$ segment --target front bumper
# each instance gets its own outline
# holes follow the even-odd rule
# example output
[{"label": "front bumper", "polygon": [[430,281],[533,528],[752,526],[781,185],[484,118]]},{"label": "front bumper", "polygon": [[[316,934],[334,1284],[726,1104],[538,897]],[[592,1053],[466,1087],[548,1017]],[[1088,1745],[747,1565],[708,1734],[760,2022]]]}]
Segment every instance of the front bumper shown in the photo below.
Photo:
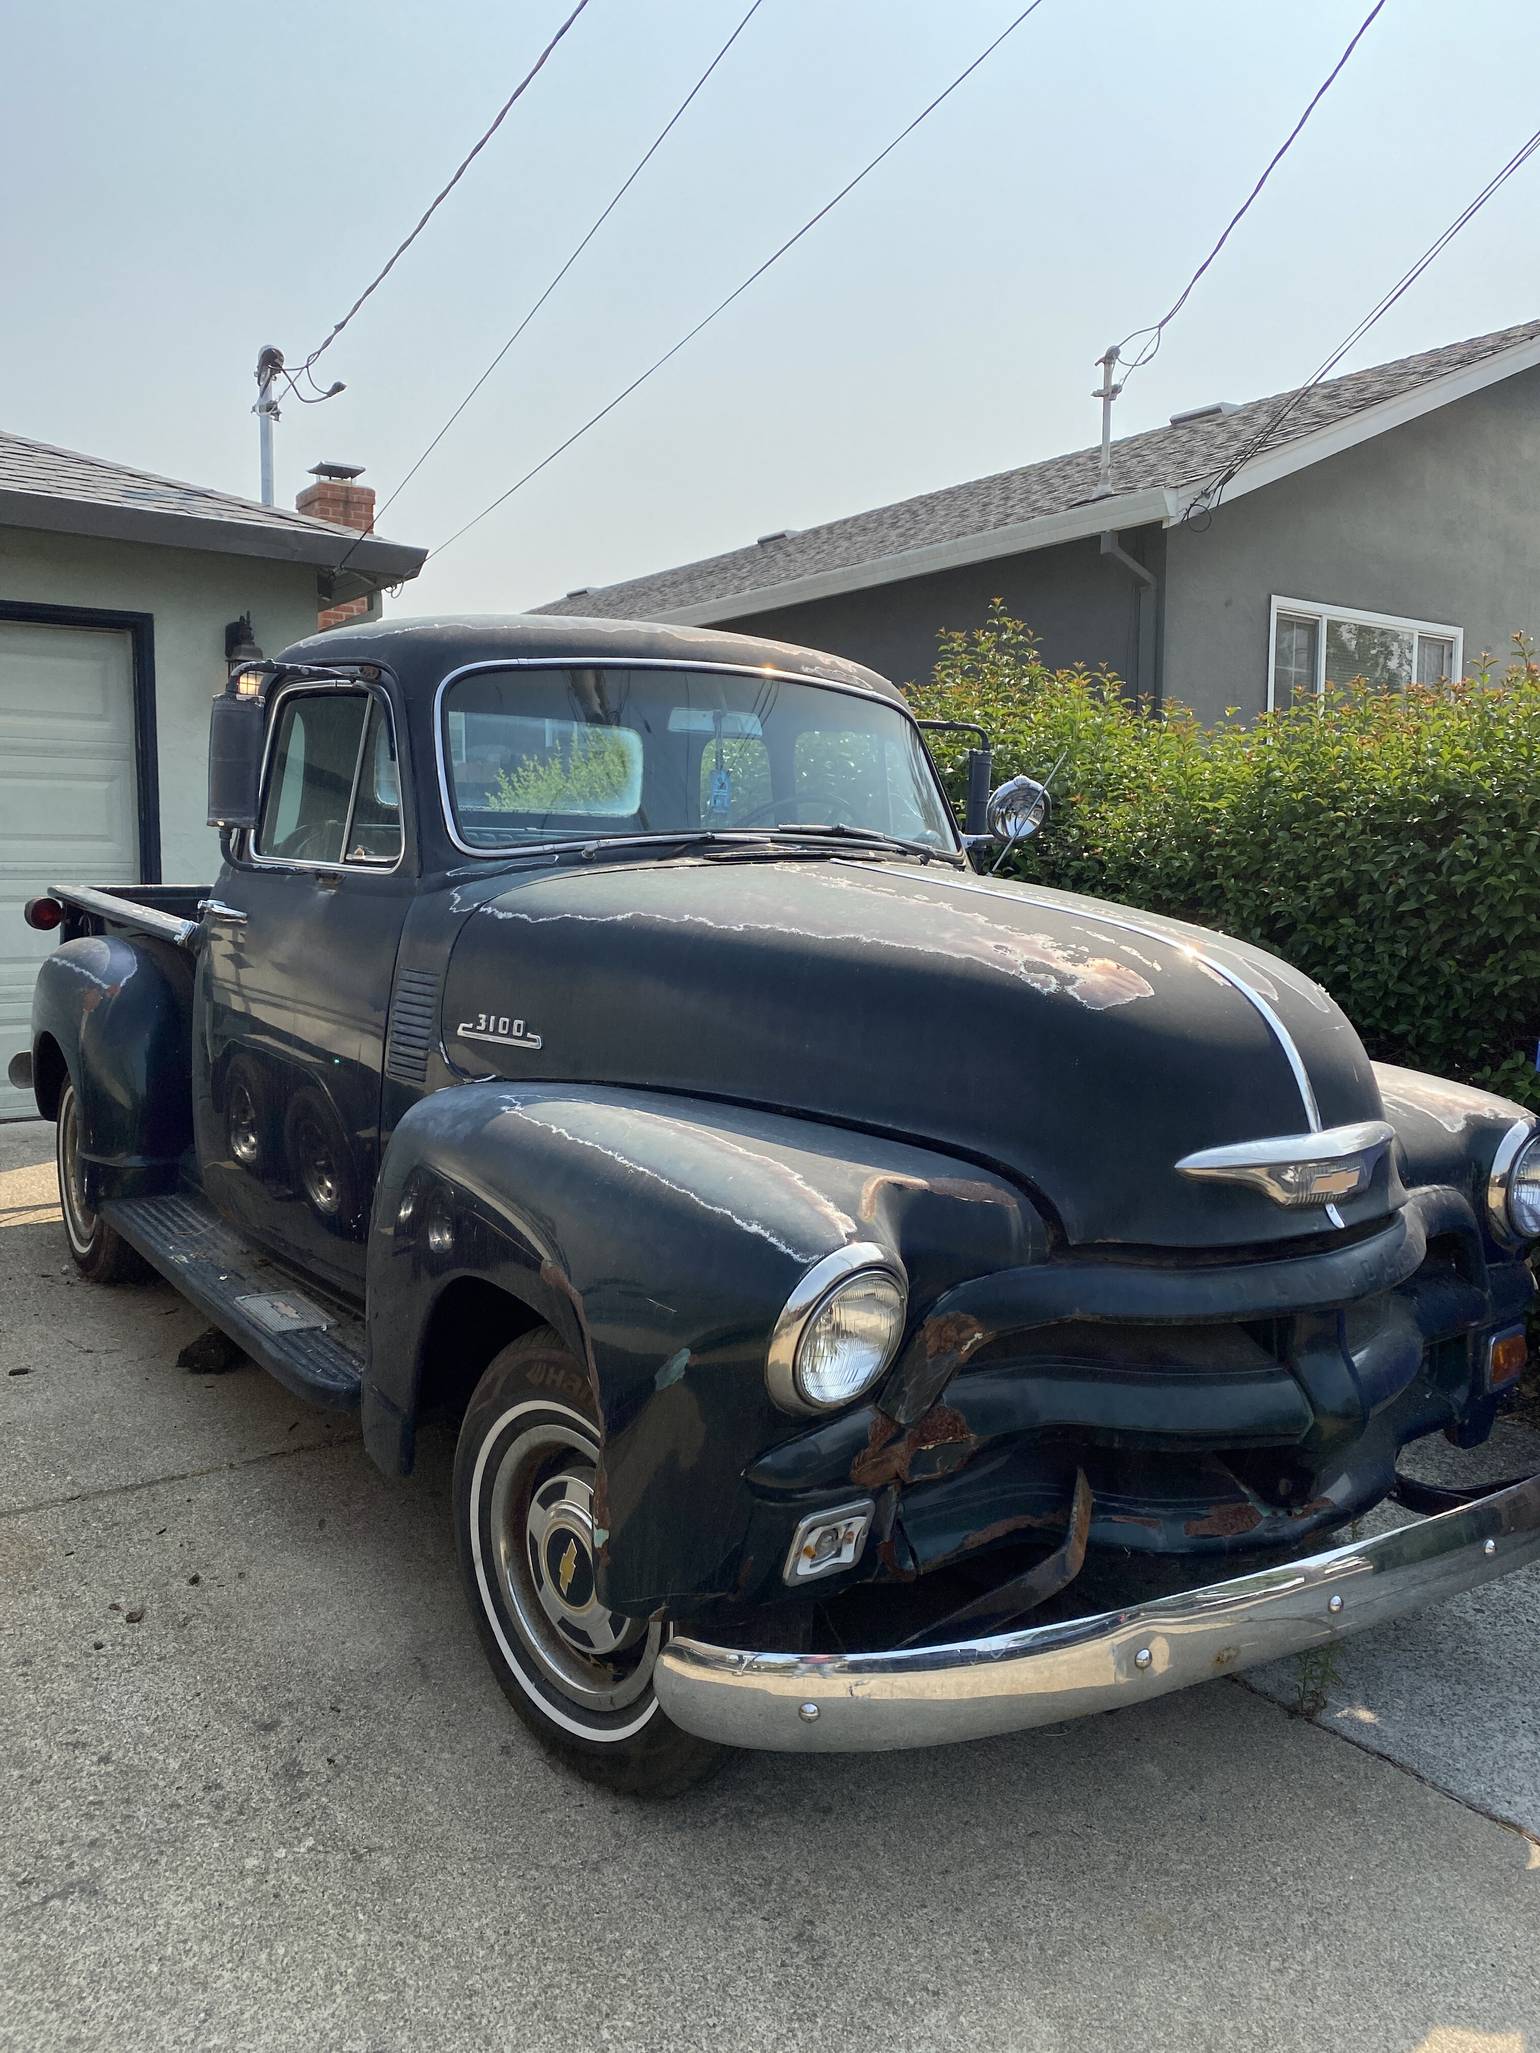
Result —
[{"label": "front bumper", "polygon": [[1308,1557],[1133,1607],[947,1645],[843,1654],[758,1653],[676,1636],[661,1653],[655,1677],[658,1698],[673,1723],[701,1737],[736,1747],[821,1752],[887,1750],[977,1739],[1109,1710],[1347,1636],[1540,1559],[1540,1474],[1455,1510]]}]

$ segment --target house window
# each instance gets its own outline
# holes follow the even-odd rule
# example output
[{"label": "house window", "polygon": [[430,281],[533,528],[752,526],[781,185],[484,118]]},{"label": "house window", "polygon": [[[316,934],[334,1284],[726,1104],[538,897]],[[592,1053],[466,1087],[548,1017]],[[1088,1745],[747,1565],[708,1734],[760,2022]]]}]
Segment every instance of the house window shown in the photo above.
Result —
[{"label": "house window", "polygon": [[1431,685],[1461,676],[1463,653],[1461,628],[1274,596],[1271,605],[1271,640],[1267,701],[1269,708],[1285,708],[1303,695],[1318,695],[1327,681],[1343,685],[1359,677],[1379,686],[1398,688],[1412,683]]}]

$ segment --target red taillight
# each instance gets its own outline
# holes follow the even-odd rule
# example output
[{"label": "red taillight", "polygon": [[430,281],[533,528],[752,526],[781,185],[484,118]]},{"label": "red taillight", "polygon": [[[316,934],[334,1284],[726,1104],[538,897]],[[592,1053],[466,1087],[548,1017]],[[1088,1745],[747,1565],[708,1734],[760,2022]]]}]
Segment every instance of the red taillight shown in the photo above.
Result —
[{"label": "red taillight", "polygon": [[29,926],[39,931],[52,931],[62,923],[65,915],[65,908],[62,902],[50,896],[44,895],[32,899],[24,906],[24,919]]}]

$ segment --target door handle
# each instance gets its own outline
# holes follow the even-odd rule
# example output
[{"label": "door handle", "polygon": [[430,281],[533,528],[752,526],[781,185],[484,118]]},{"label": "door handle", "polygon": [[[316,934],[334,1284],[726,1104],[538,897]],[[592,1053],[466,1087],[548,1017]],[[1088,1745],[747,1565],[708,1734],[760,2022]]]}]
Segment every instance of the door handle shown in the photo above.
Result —
[{"label": "door handle", "polygon": [[198,901],[198,910],[206,924],[217,923],[233,926],[243,926],[248,923],[248,916],[245,912],[227,905],[215,899],[209,898]]}]

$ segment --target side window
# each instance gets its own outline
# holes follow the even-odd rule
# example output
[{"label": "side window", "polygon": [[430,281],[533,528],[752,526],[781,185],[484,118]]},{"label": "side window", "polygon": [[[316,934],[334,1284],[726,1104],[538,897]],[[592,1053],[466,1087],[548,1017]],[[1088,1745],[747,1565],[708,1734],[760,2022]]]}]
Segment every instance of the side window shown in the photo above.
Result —
[{"label": "side window", "polygon": [[403,843],[399,775],[392,724],[387,712],[377,699],[371,699],[351,822],[346,839],[347,862],[392,864],[400,857]]},{"label": "side window", "polygon": [[342,860],[364,725],[372,702],[365,693],[290,694],[281,704],[256,844],[257,852],[271,858],[309,864],[336,864]]}]

